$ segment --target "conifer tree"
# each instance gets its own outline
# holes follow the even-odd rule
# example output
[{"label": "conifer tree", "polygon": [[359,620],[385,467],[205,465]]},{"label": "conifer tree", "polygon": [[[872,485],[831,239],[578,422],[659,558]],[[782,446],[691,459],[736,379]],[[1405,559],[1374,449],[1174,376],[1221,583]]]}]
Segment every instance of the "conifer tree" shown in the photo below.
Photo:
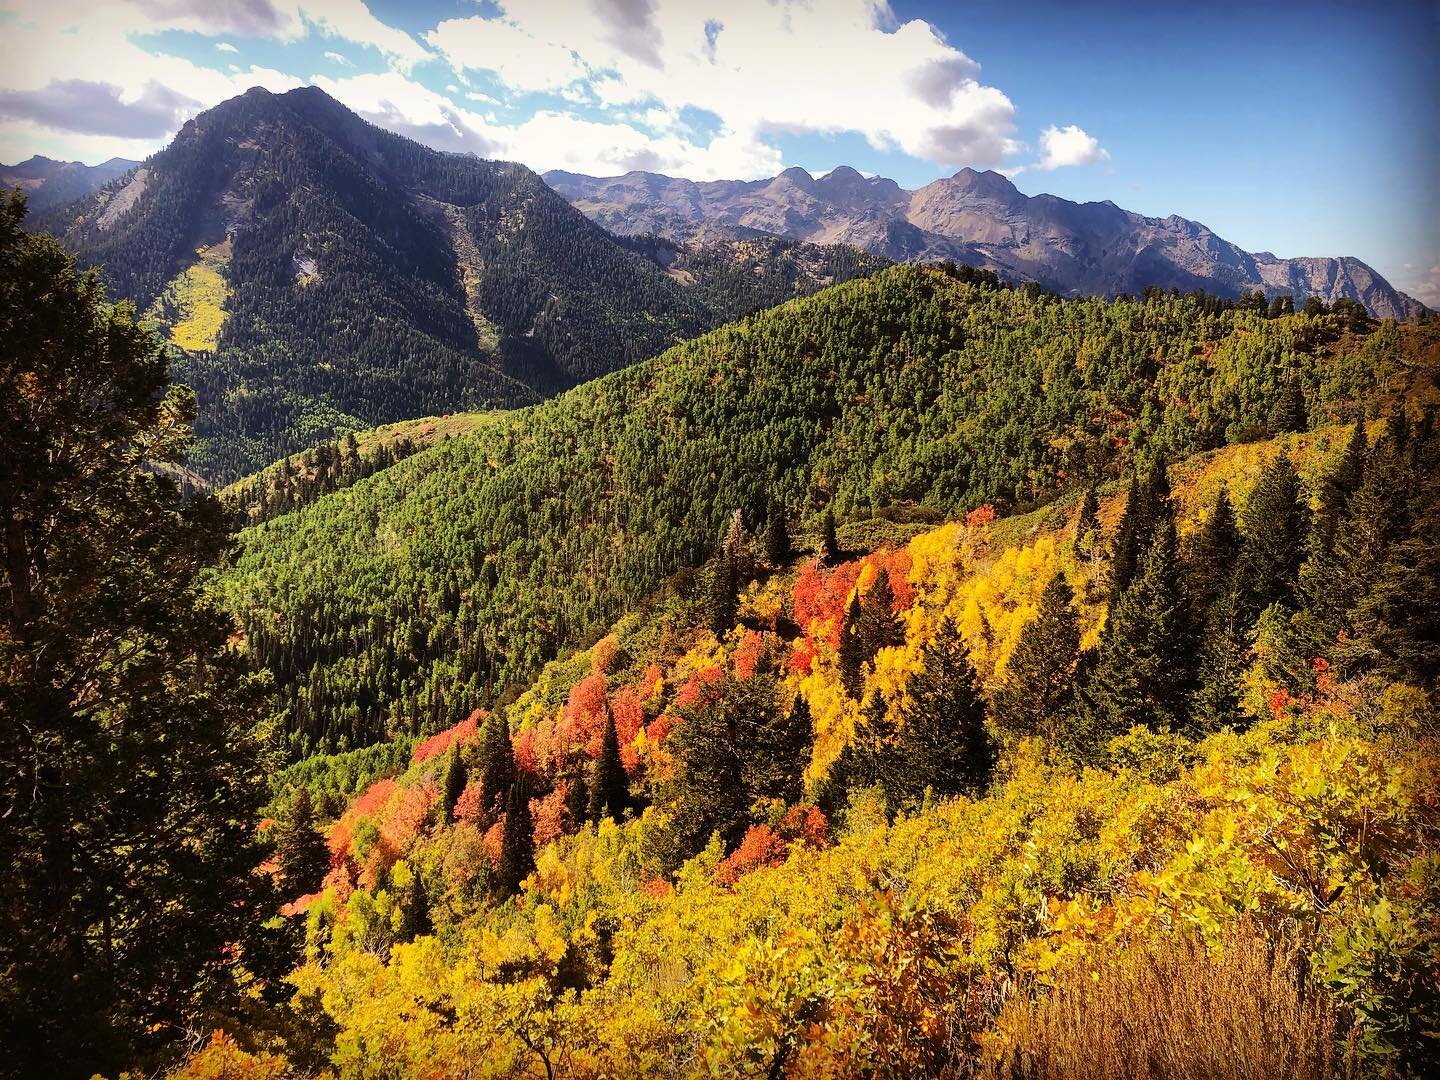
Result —
[{"label": "conifer tree", "polygon": [[290,899],[316,891],[331,866],[329,848],[319,828],[309,790],[303,785],[298,787],[285,817],[276,825],[275,854],[280,870],[280,887],[283,895]]},{"label": "conifer tree", "polygon": [[712,567],[709,586],[708,621],[710,629],[718,636],[725,634],[734,626],[738,616],[738,577],[735,557],[727,548],[718,555]]},{"label": "conifer tree", "polygon": [[618,821],[622,819],[629,800],[628,782],[621,758],[617,731],[612,713],[607,708],[605,725],[599,754],[595,761],[589,793],[589,819],[597,823],[606,818]]},{"label": "conifer tree", "polygon": [[986,708],[979,681],[958,627],[947,617],[924,654],[924,668],[909,681],[909,705],[901,725],[898,757],[907,796],[917,798],[928,788],[938,796],[980,792],[986,786],[993,763],[993,753],[985,723]]},{"label": "conifer tree", "polygon": [[784,509],[772,499],[768,509],[764,537],[765,556],[772,566],[778,567],[784,565],[790,558],[792,546]]},{"label": "conifer tree", "polygon": [[864,687],[863,674],[863,665],[866,661],[865,644],[861,634],[862,610],[859,596],[854,596],[847,608],[838,646],[838,664],[842,687],[851,698],[857,700],[862,696]]},{"label": "conifer tree", "polygon": [[449,823],[453,817],[455,806],[466,786],[468,781],[466,766],[460,755],[459,746],[452,746],[448,756],[442,782],[440,806],[442,811],[441,818],[442,823]]},{"label": "conifer tree", "polygon": [[1222,485],[1206,518],[1191,534],[1185,552],[1185,572],[1190,601],[1197,619],[1203,621],[1205,614],[1218,597],[1227,589],[1234,573],[1241,545],[1238,527],[1226,487]]},{"label": "conifer tree", "polygon": [[534,829],[530,806],[529,785],[523,778],[515,781],[508,790],[504,805],[504,821],[501,840],[501,849],[494,876],[495,887],[498,895],[503,899],[519,891],[522,882],[535,868]]},{"label": "conifer tree", "polygon": [[1111,547],[1111,559],[1109,577],[1112,596],[1123,592],[1133,578],[1138,565],[1140,553],[1140,520],[1142,513],[1142,496],[1138,478],[1132,476],[1128,490],[1124,509],[1117,524]]},{"label": "conifer tree", "polygon": [[1267,429],[1271,435],[1279,435],[1287,433],[1304,431],[1307,425],[1304,400],[1297,377],[1292,372],[1285,380],[1278,397],[1267,418]]},{"label": "conifer tree", "polygon": [[1083,690],[1083,722],[1077,730],[1076,754],[1092,758],[1109,739],[1139,724],[1154,729],[1179,727],[1191,688],[1193,665],[1183,596],[1180,590],[1173,517],[1162,517],[1142,569],[1129,588],[1113,603],[1094,667]]},{"label": "conifer tree", "polygon": [[1036,618],[1024,627],[1007,667],[1005,679],[995,697],[992,721],[998,733],[1009,741],[1037,735],[1056,743],[1066,722],[1073,690],[1073,674],[1079,650],[1080,634],[1078,617],[1073,608],[1073,593],[1062,571],[1055,574],[1042,592]]},{"label": "conifer tree", "polygon": [[1339,458],[1321,481],[1317,510],[1312,516],[1306,540],[1305,555],[1298,577],[1299,604],[1317,621],[1318,632],[1332,637],[1341,627],[1344,614],[1354,597],[1348,595],[1342,583],[1352,569],[1343,564],[1336,542],[1342,524],[1350,520],[1352,499],[1364,482],[1369,449],[1363,423],[1357,420],[1345,447]]},{"label": "conifer tree", "polygon": [[897,646],[904,643],[904,629],[894,612],[894,593],[889,581],[888,570],[881,568],[861,600],[859,621],[857,625],[857,635],[862,643],[864,662],[870,662],[882,648]]},{"label": "conifer tree", "polygon": [[508,722],[503,710],[496,710],[489,715],[482,730],[479,753],[481,786],[488,813],[499,813],[506,794],[515,781],[517,772]]},{"label": "conifer tree", "polygon": [[834,566],[840,562],[841,558],[837,535],[835,518],[833,508],[827,507],[823,520],[819,553],[822,561],[827,565]]},{"label": "conifer tree", "polygon": [[186,500],[168,468],[184,463],[195,395],[169,384],[167,346],[124,305],[109,306],[98,274],[80,273],[56,240],[23,233],[24,197],[0,196],[0,764],[0,1064],[32,1076],[117,1075],[191,1027],[200,986],[222,994],[234,971],[233,948],[264,936],[256,867],[264,856],[254,827],[271,753],[258,739],[270,709],[244,658],[229,645],[234,621],[213,606],[201,578],[227,551],[231,517],[208,493]]},{"label": "conifer tree", "polygon": [[1189,711],[1189,729],[1192,734],[1202,736],[1238,721],[1242,677],[1246,667],[1250,645],[1237,574],[1233,569],[1227,584],[1211,604],[1204,620],[1196,666],[1196,682]]},{"label": "conifer tree", "polygon": [[1274,602],[1293,604],[1306,537],[1305,511],[1300,501],[1298,478],[1288,456],[1281,452],[1263,469],[1247,502],[1242,521],[1244,540],[1244,579],[1251,612],[1255,615]]}]

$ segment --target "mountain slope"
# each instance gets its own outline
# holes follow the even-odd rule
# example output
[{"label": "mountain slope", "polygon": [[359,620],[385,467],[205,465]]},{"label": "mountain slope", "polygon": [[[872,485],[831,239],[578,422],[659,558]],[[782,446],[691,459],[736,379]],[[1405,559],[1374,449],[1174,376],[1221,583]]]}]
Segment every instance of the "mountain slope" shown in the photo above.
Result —
[{"label": "mountain slope", "polygon": [[259,660],[274,670],[287,701],[298,748],[360,744],[457,721],[649,594],[661,580],[699,565],[711,554],[735,509],[754,528],[772,502],[812,530],[827,507],[843,520],[910,514],[909,503],[951,515],[983,503],[1026,505],[1042,502],[1090,477],[1106,478],[1157,445],[1179,455],[1305,422],[1279,406],[1298,393],[1311,420],[1341,417],[1355,404],[1408,379],[1422,330],[1386,326],[1353,336],[1338,316],[1266,318],[1235,310],[1212,313],[1188,298],[1144,302],[1063,301],[964,283],[938,270],[897,267],[758,315],[420,453],[287,516],[243,532],[240,556],[219,584]]},{"label": "mountain slope", "polygon": [[847,166],[817,178],[794,167],[769,180],[697,182],[640,172],[604,179],[557,171],[545,174],[546,181],[594,220],[616,233],[655,233],[679,240],[710,224],[753,229],[819,243],[848,243],[897,260],[922,261],[950,259],[995,270],[1011,280],[1036,282],[1063,295],[1137,294],[1147,287],[1202,289],[1228,298],[1258,287],[1270,298],[1290,294],[1299,305],[1312,294],[1330,303],[1344,296],[1361,302],[1376,316],[1404,320],[1424,310],[1418,302],[1396,290],[1371,268],[1354,258],[1279,259],[1268,253],[1248,254],[1198,223],[1178,217],[1146,218],[1106,202],[1079,204],[1050,195],[1026,196],[1001,174],[967,169],[911,192],[884,177],[867,178]]},{"label": "mountain slope", "polygon": [[[691,290],[593,225],[522,166],[438,152],[370,125],[314,87],[277,96],[256,88],[187,122],[170,146],[92,197],[38,219],[87,262],[101,265],[114,290],[165,322],[189,353],[176,374],[200,395],[201,471],[223,481],[340,431],[455,409],[524,405],[580,381],[625,366],[722,321]],[[743,290],[731,299],[748,310]]]},{"label": "mountain slope", "polygon": [[41,214],[91,192],[133,168],[139,163],[121,158],[113,158],[93,167],[80,162],[63,162],[37,155],[15,165],[0,164],[0,188],[17,187],[24,191],[32,214]]}]

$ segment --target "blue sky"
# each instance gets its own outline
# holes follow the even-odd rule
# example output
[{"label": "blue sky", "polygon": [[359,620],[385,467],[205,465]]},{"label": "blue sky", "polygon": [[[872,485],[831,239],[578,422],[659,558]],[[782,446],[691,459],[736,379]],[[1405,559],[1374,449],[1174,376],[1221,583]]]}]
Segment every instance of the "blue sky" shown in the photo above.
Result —
[{"label": "blue sky", "polygon": [[1240,246],[1281,256],[1355,254],[1431,305],[1440,304],[1440,130],[1435,113],[1440,96],[1440,5],[1424,2],[1270,4],[973,2],[958,4],[865,0],[544,0],[401,2],[390,0],[0,0],[0,161],[40,154],[91,161],[151,153],[190,115],[256,83],[278,90],[314,81],[373,121],[439,147],[520,160],[531,166],[613,174],[636,166],[701,179],[759,177],[797,163],[818,174],[842,163],[916,187],[967,165],[1002,169],[1023,189],[1197,219]]}]

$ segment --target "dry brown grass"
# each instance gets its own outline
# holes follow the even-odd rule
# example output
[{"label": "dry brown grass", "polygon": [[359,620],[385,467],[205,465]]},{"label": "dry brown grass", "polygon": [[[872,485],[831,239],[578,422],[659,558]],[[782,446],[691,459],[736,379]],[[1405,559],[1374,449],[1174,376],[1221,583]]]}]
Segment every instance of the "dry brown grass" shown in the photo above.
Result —
[{"label": "dry brown grass", "polygon": [[1342,1045],[1341,1024],[1331,1001],[1309,980],[1302,952],[1291,943],[1271,941],[1252,929],[1233,933],[1222,949],[1211,954],[1191,939],[1165,940],[1103,959],[1096,967],[1071,972],[1040,1000],[1015,999],[999,1019],[1010,1048],[987,1061],[982,1074],[1000,1080],[1159,1080],[1265,1080],[1349,1077],[1357,1074],[1355,1055]]}]

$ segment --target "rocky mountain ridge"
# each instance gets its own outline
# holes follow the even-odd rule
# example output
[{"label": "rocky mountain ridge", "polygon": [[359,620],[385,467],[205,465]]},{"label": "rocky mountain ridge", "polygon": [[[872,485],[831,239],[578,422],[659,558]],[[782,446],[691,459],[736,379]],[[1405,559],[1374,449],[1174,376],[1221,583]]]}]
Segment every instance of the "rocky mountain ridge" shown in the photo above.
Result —
[{"label": "rocky mountain ridge", "polygon": [[599,225],[619,234],[655,234],[678,241],[715,226],[769,233],[815,243],[847,243],[898,261],[954,260],[991,269],[1011,280],[1036,282],[1062,295],[1138,293],[1148,286],[1202,290],[1230,297],[1259,288],[1270,298],[1289,294],[1300,304],[1312,294],[1329,303],[1344,296],[1359,301],[1376,316],[1403,320],[1423,313],[1424,305],[1394,288],[1375,270],[1354,257],[1281,259],[1268,252],[1247,253],[1201,224],[1175,215],[1156,219],[1125,210],[1111,202],[1078,203],[1047,194],[1027,196],[1000,172],[965,169],[912,191],[885,177],[867,177],[846,165],[818,178],[795,166],[768,180],[698,182],[640,171],[603,179],[555,170],[544,175],[547,182]]}]

